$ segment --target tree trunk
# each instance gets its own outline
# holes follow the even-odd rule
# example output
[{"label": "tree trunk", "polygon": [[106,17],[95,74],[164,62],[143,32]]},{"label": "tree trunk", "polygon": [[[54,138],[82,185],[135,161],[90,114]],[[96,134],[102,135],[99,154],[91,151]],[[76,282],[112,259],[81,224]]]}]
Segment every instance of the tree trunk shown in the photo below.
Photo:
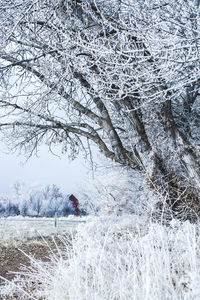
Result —
[{"label": "tree trunk", "polygon": [[171,105],[170,101],[165,101],[164,103],[160,102],[155,104],[150,102],[145,106],[143,122],[150,145],[151,145],[152,165],[151,173],[148,179],[150,186],[156,193],[160,194],[165,201],[159,203],[157,208],[161,211],[167,213],[169,218],[176,217],[182,220],[189,220],[195,223],[200,215],[200,193],[199,195],[200,185],[199,158],[192,145],[188,142],[186,137],[178,129],[174,121],[171,109]]}]

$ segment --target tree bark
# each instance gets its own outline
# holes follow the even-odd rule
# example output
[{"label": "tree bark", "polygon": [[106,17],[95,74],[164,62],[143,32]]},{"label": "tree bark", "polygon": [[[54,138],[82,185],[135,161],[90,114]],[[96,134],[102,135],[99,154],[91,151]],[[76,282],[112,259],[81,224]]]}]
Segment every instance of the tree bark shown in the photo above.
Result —
[{"label": "tree bark", "polygon": [[184,220],[197,221],[200,216],[200,184],[199,159],[183,138],[178,129],[174,121],[168,100],[163,103],[161,101],[157,104],[149,102],[145,107],[143,121],[147,136],[151,147],[152,163],[151,173],[148,179],[151,188],[155,190],[156,193],[161,194],[163,199],[165,199],[165,203],[160,203],[158,206],[160,212],[165,211],[169,218],[176,217]]}]

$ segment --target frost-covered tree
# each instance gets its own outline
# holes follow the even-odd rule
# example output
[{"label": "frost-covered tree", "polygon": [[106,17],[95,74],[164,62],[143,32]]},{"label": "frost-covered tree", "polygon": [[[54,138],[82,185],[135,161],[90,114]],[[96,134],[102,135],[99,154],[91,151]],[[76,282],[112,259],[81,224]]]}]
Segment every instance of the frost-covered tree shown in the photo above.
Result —
[{"label": "frost-covered tree", "polygon": [[19,181],[13,184],[12,194],[8,196],[0,196],[0,216],[20,215],[25,216],[51,217],[54,217],[55,213],[57,213],[57,216],[67,216],[71,214],[75,214],[74,210],[68,196],[62,193],[60,189],[55,184],[43,186],[32,186]]},{"label": "frost-covered tree", "polygon": [[[19,206],[10,199],[9,198],[5,198],[7,199],[4,199],[4,203],[5,205],[3,210],[2,208],[2,214],[4,216],[12,216],[19,215],[20,212],[19,207]],[[22,214],[22,216],[24,212],[25,214],[26,209],[25,205],[24,207],[23,205]],[[2,207],[3,208],[2,202],[1,204]]]},{"label": "frost-covered tree", "polygon": [[[91,179],[85,183],[80,186],[80,208],[84,211],[90,215],[98,215],[102,216],[111,215],[119,216],[123,214],[129,214],[142,215],[144,216],[152,212],[153,207],[158,200],[147,187],[143,188],[144,180],[143,176],[138,176],[137,172],[133,172],[132,170],[126,170],[122,168],[109,168],[106,175],[105,177],[105,171],[99,172],[98,177]],[[150,204],[147,199],[151,198]]]},{"label": "frost-covered tree", "polygon": [[164,195],[174,215],[194,220],[199,213],[200,152],[199,113],[200,62],[199,58],[200,44],[200,15],[199,0],[179,0],[175,1],[161,0],[112,0],[107,2],[100,0],[25,0],[0,0],[0,13],[1,27],[0,32],[1,44],[0,48],[1,96],[0,101],[1,129],[9,143],[32,155],[41,143],[47,143],[51,149],[53,143],[62,143],[64,151],[71,151],[71,156],[75,157],[81,149],[85,149],[91,142],[95,143],[105,156],[123,165],[148,175],[149,183],[154,190]]},{"label": "frost-covered tree", "polygon": [[[46,206],[44,210],[45,211],[45,215],[48,216],[52,217],[56,214],[54,213],[62,214],[61,210],[62,208],[62,202],[65,201],[65,197],[64,196],[60,190],[61,189],[54,184],[52,185],[48,185],[44,188],[42,193],[43,195],[43,206]],[[68,201],[69,203],[69,198]]]},{"label": "frost-covered tree", "polygon": [[36,211],[36,213],[38,216],[42,214],[41,213],[43,206],[43,199],[41,191],[36,191],[35,194],[34,192],[32,196],[31,194],[30,201],[31,205],[32,203],[32,208],[35,213]]}]

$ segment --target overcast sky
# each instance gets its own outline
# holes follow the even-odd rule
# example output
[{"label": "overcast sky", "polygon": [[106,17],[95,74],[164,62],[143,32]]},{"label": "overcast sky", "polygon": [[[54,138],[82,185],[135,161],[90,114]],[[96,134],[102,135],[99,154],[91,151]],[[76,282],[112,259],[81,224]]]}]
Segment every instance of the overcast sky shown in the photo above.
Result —
[{"label": "overcast sky", "polygon": [[[4,149],[2,152],[0,149],[0,194],[9,194],[11,191],[11,187],[14,182],[18,180],[24,181],[29,184],[50,184],[54,183],[63,189],[67,193],[76,193],[77,190],[80,189],[79,185],[84,181],[86,181],[90,179],[92,175],[90,171],[90,167],[88,163],[81,157],[70,163],[66,154],[59,158],[48,152],[47,148],[42,147],[39,153],[39,157],[32,157],[25,163],[25,158],[21,156],[17,156],[16,154],[6,154]],[[4,148],[2,144],[2,149]]]}]

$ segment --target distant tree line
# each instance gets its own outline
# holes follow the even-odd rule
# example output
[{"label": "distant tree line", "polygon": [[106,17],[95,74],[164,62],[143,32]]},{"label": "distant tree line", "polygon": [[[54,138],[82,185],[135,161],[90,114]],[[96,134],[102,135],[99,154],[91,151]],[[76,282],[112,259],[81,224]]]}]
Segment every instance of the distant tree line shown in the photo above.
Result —
[{"label": "distant tree line", "polygon": [[67,216],[71,214],[75,214],[75,210],[70,200],[69,199],[69,195],[64,194],[55,184],[49,185],[42,187],[31,187],[26,185],[22,183],[16,182],[13,187],[13,192],[11,196],[0,196],[0,217],[14,216],[19,215],[26,216],[53,217],[57,212],[57,216]]}]

